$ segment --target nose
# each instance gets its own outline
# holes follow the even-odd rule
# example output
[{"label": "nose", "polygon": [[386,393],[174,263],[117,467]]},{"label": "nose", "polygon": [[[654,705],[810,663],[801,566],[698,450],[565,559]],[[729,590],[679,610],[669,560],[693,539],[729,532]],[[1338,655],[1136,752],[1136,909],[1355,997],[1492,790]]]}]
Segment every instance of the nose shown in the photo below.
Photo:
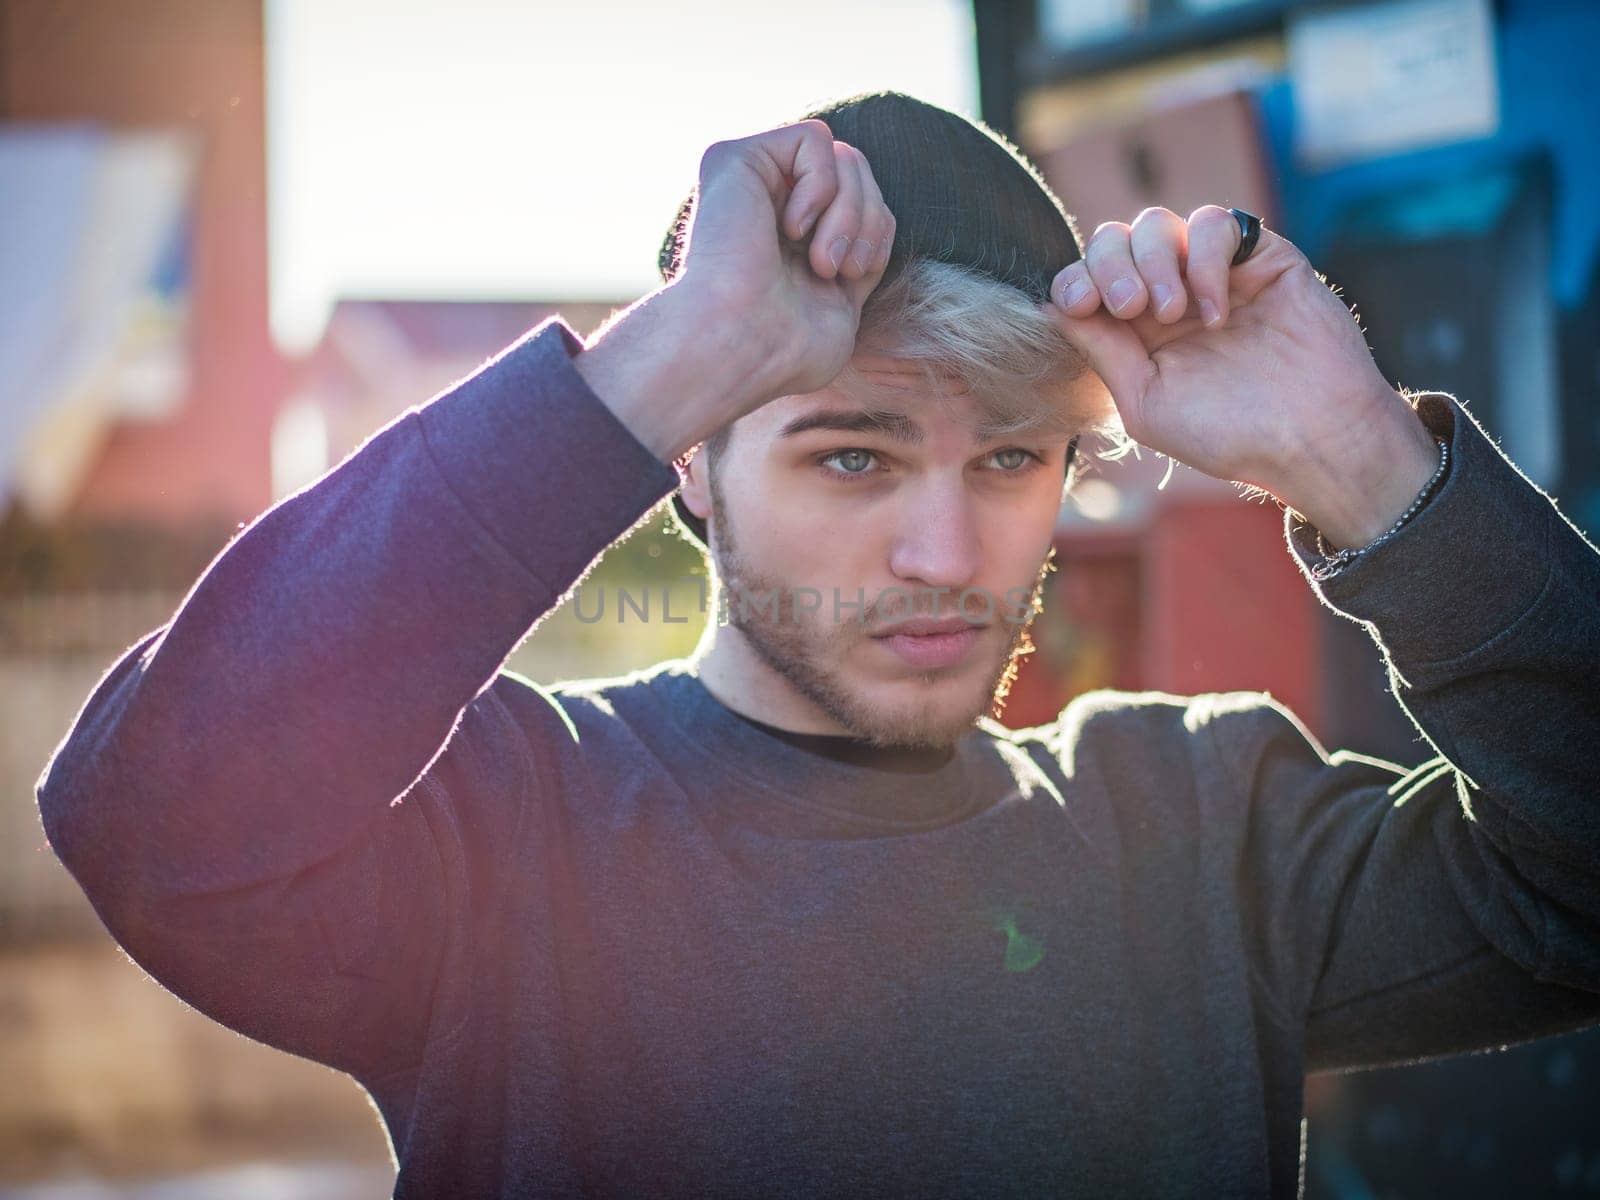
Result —
[{"label": "nose", "polygon": [[889,568],[904,587],[951,588],[950,597],[930,607],[954,609],[959,592],[978,578],[982,554],[976,502],[959,480],[930,479],[907,495],[891,548]]}]

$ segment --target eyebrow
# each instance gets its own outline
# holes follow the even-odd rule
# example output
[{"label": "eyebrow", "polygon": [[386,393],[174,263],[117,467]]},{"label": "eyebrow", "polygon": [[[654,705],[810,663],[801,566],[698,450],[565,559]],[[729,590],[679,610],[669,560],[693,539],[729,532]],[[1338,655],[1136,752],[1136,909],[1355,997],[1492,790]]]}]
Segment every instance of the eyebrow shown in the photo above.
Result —
[{"label": "eyebrow", "polygon": [[925,436],[920,425],[904,413],[887,410],[822,410],[801,415],[791,420],[780,429],[778,434],[779,438],[789,438],[816,430],[878,434],[904,444],[920,444]]},{"label": "eyebrow", "polygon": [[[818,430],[864,434],[878,434],[901,444],[918,445],[924,440],[924,430],[914,419],[902,412],[878,409],[855,409],[851,410],[820,410],[795,417],[779,429],[777,437],[783,439]],[[1008,435],[993,422],[983,421],[976,426],[975,433],[980,441],[994,440]]]}]

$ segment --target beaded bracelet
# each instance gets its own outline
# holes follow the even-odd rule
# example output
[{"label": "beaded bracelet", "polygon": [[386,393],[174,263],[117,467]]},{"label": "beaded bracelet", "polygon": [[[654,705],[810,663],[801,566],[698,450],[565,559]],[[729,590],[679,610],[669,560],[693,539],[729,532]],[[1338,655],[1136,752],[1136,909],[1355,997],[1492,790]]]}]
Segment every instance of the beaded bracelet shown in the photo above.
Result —
[{"label": "beaded bracelet", "polygon": [[1347,548],[1330,553],[1320,530],[1316,533],[1316,546],[1319,553],[1324,556],[1323,561],[1317,565],[1314,572],[1317,578],[1326,578],[1347,565],[1352,560],[1386,542],[1420,511],[1446,473],[1449,459],[1449,440],[1437,438],[1440,449],[1440,462],[1433,475],[1403,515],[1383,534],[1375,540],[1360,548]]}]

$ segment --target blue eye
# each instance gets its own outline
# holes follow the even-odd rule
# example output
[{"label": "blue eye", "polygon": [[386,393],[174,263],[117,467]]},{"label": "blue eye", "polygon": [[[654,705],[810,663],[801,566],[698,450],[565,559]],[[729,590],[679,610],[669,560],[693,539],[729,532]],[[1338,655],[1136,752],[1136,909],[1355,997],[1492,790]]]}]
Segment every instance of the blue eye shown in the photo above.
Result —
[{"label": "blue eye", "polygon": [[[860,479],[882,473],[886,468],[877,465],[878,453],[859,448],[847,448],[823,454],[815,460],[819,468],[835,479]],[[989,458],[998,472],[1009,477],[1021,476],[1043,463],[1039,455],[1019,447],[1010,447],[991,452]]]},{"label": "blue eye", "polygon": [[855,475],[865,474],[875,456],[871,452],[861,449],[847,449],[833,452],[823,457],[818,461],[823,464],[836,461],[843,468],[836,474]]},{"label": "blue eye", "polygon": [[1037,455],[1027,450],[1017,447],[1010,447],[993,452],[992,459],[999,461],[999,469],[1005,474],[1022,474],[1031,467],[1042,463],[1042,459]]}]

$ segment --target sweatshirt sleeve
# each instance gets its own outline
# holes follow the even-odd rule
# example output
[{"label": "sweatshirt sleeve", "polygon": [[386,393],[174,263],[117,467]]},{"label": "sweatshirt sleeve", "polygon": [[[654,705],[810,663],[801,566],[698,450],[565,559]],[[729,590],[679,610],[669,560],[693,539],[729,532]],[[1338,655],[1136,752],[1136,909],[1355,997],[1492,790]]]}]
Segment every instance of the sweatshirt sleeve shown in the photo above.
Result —
[{"label": "sweatshirt sleeve", "polygon": [[[127,650],[98,682],[35,785],[47,839],[120,944],[159,982],[214,1019],[269,1044],[362,1075],[409,1066],[440,1027],[433,989],[445,964],[469,951],[471,916],[497,887],[535,761],[565,727],[552,703],[544,726],[514,723],[488,692],[508,656],[600,556],[677,484],[676,472],[646,449],[591,391],[570,360],[583,343],[554,317],[439,395],[402,413],[321,478],[262,513],[208,566],[169,622]],[[466,797],[446,782],[468,776],[481,783]]]},{"label": "sweatshirt sleeve", "polygon": [[1433,391],[1417,396],[1416,412],[1435,434],[1450,438],[1452,467],[1439,492],[1396,536],[1326,577],[1319,577],[1315,529],[1291,510],[1284,515],[1287,545],[1322,604],[1365,626],[1383,655],[1392,691],[1434,755],[1414,769],[1344,750],[1329,754],[1292,711],[1260,693],[1232,693],[1208,723],[1215,747],[1236,781],[1246,815],[1241,882],[1254,946],[1281,1013],[1304,1027],[1308,1071],[1390,1064],[1479,1050],[1600,1023],[1600,658],[1600,552],[1505,455],[1454,396]]}]

